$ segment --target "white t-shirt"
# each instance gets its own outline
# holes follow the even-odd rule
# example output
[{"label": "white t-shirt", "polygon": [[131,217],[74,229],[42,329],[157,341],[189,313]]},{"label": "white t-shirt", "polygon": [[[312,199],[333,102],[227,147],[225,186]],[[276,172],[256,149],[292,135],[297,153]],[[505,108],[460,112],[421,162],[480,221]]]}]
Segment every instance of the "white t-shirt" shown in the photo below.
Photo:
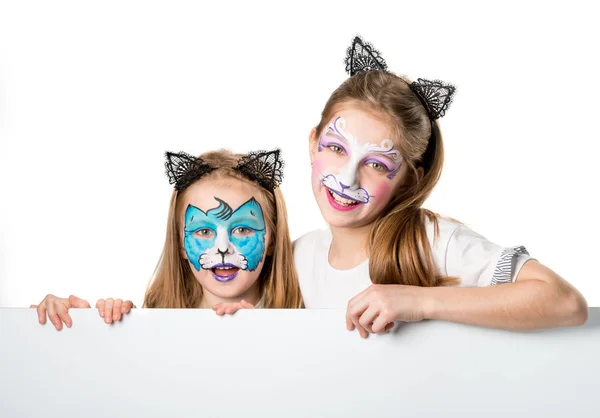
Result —
[{"label": "white t-shirt", "polygon": [[[426,220],[426,229],[435,265],[441,275],[460,278],[460,287],[480,287],[513,282],[524,263],[531,258],[524,247],[501,247],[489,241],[464,225],[449,219],[438,217],[439,234],[434,241],[434,224]],[[295,265],[303,298],[306,308],[346,308],[348,301],[372,284],[369,274],[369,259],[350,270],[335,270],[328,262],[328,255],[332,237],[330,230],[317,230],[301,236],[294,243],[294,251]]]}]

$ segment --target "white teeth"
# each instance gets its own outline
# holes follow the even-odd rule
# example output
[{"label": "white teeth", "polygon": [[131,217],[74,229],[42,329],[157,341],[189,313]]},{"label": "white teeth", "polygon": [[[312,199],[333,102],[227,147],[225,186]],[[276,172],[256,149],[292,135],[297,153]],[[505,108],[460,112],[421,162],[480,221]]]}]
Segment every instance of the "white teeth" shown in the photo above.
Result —
[{"label": "white teeth", "polygon": [[231,267],[217,267],[216,270],[230,270],[233,268]]},{"label": "white teeth", "polygon": [[344,198],[336,193],[330,190],[329,191],[329,192],[336,202],[344,206],[349,206],[358,204],[359,202],[356,201],[351,199]]}]

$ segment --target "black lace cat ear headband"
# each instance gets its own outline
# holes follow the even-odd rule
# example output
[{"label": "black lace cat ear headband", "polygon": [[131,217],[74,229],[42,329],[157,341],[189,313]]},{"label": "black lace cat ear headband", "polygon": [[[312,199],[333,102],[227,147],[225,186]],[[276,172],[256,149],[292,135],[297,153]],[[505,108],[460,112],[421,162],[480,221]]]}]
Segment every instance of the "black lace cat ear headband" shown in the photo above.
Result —
[{"label": "black lace cat ear headband", "polygon": [[[266,189],[272,192],[281,184],[283,177],[283,169],[284,163],[281,157],[281,153],[279,149],[275,149],[271,151],[258,151],[249,153],[240,158],[239,162],[233,169],[239,172],[250,180],[255,182]],[[165,165],[166,173],[170,184],[174,184],[175,190],[182,191],[206,174],[218,168],[210,165],[200,158],[197,158],[184,152],[175,153],[169,152],[165,152]]]},{"label": "black lace cat ear headband", "polygon": [[[419,78],[417,80],[409,84],[410,89],[414,92],[425,108],[432,122],[444,116],[452,101],[456,88],[452,85],[439,80],[430,81],[430,80]],[[361,72],[374,70],[388,72],[386,63],[379,52],[369,43],[363,41],[361,37],[357,36],[353,39],[352,45],[348,48],[345,60],[346,70],[351,76]]]}]

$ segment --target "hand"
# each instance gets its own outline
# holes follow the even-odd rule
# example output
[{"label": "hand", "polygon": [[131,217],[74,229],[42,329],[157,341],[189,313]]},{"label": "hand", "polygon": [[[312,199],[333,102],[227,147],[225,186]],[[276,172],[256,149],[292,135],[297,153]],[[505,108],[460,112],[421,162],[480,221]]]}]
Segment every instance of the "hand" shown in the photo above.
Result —
[{"label": "hand", "polygon": [[382,334],[390,331],[394,325],[394,321],[414,322],[424,319],[424,303],[423,288],[417,286],[397,285],[377,285],[373,284],[353,298],[348,303],[346,318],[346,325],[348,330],[357,329],[361,337],[365,338],[371,333]]},{"label": "hand", "polygon": [[99,316],[104,318],[105,323],[109,324],[114,321],[118,321],[122,319],[122,315],[129,313],[132,308],[137,308],[130,300],[123,302],[123,299],[115,299],[109,298],[107,299],[99,299],[95,306],[98,310]]},{"label": "hand", "polygon": [[72,319],[68,313],[68,309],[73,308],[91,308],[88,302],[73,295],[72,295],[67,298],[60,298],[54,295],[48,294],[40,303],[39,305],[30,305],[30,308],[37,308],[38,319],[40,324],[46,324],[46,314],[55,327],[59,332],[62,328],[63,322],[69,329],[72,325]]},{"label": "hand", "polygon": [[233,314],[240,309],[252,309],[256,307],[243,299],[239,302],[225,302],[214,305],[212,309],[216,311],[216,314],[221,316],[225,314]]}]

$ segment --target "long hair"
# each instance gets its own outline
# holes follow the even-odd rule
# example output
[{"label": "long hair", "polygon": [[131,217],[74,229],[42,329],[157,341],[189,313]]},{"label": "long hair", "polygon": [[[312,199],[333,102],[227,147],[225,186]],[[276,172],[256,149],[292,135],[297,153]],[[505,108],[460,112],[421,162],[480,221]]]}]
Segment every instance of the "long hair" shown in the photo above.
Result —
[{"label": "long hair", "polygon": [[[354,105],[383,118],[392,129],[396,145],[403,156],[403,163],[408,165],[407,177],[396,189],[389,203],[383,210],[372,226],[368,246],[370,276],[373,282],[379,284],[397,284],[416,285],[425,287],[456,283],[456,278],[439,276],[434,264],[425,224],[427,217],[434,225],[434,236],[438,235],[437,215],[421,206],[430,194],[439,179],[442,170],[444,155],[442,138],[437,122],[432,123],[422,104],[409,86],[409,81],[389,72],[377,71],[365,71],[350,77],[333,92],[322,111],[320,122],[316,128],[317,137],[323,132],[328,122],[339,109],[346,105]],[[419,180],[419,169],[423,175]]]},{"label": "long hair", "polygon": [[[289,232],[286,207],[283,196],[278,187],[272,193],[233,169],[241,156],[225,150],[204,153],[199,157],[216,169],[199,180],[232,178],[246,182],[257,188],[261,201],[265,203],[263,208],[267,228],[271,231],[270,251],[266,251],[264,263],[259,278],[259,290],[264,302],[265,308],[302,308],[303,304],[293,261],[293,251]],[[183,210],[182,206],[187,189],[181,192],[174,190],[170,202],[164,248],[144,298],[144,308],[196,308],[202,297],[202,288],[194,276],[188,262],[181,255],[182,237],[181,215]]]}]

